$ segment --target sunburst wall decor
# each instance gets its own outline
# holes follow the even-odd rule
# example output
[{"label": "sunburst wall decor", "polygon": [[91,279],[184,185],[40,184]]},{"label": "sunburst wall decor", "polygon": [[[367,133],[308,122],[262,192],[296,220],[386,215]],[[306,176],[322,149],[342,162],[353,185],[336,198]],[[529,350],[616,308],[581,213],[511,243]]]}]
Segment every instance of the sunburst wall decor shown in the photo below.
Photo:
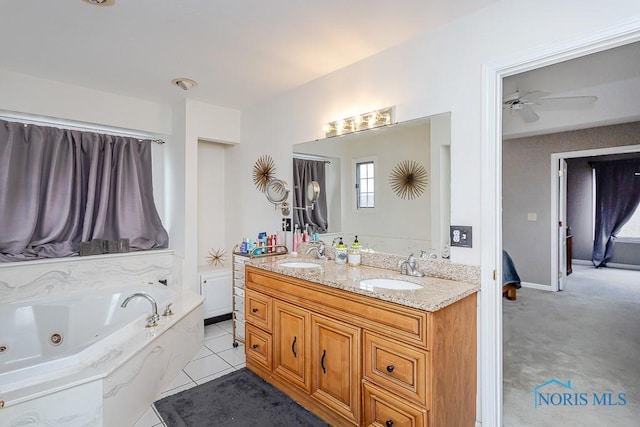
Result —
[{"label": "sunburst wall decor", "polygon": [[428,174],[424,167],[415,161],[410,160],[406,160],[397,164],[390,173],[389,181],[392,189],[399,198],[406,199],[412,199],[420,197],[427,187],[428,181]]},{"label": "sunburst wall decor", "polygon": [[275,178],[275,165],[274,161],[271,156],[267,155],[262,155],[256,162],[253,167],[253,181],[259,191],[264,192],[269,181]]},{"label": "sunburst wall decor", "polygon": [[219,266],[224,266],[224,263],[226,259],[226,251],[222,249],[211,249],[209,252],[209,256],[207,256],[208,263],[211,265],[216,266],[221,265]]}]

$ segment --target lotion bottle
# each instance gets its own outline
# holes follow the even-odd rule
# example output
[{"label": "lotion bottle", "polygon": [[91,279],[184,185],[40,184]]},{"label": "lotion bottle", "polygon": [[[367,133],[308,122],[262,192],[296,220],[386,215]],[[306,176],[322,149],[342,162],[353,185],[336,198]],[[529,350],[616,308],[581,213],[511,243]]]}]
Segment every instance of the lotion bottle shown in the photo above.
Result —
[{"label": "lotion bottle", "polygon": [[343,242],[342,238],[341,236],[338,244],[335,249],[335,260],[336,264],[346,264],[347,262],[347,247],[345,246]]},{"label": "lotion bottle", "polygon": [[361,262],[361,255],[360,251],[361,249],[361,245],[358,240],[356,235],[353,243],[351,247],[348,251],[348,255],[347,257],[349,266],[359,266]]}]

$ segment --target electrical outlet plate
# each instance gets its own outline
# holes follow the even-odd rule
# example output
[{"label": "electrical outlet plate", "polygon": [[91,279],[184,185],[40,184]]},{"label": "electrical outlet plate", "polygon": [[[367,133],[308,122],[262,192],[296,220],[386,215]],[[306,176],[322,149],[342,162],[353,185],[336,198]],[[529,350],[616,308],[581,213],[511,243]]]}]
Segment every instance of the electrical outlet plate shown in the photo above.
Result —
[{"label": "electrical outlet plate", "polygon": [[456,226],[452,225],[450,228],[450,241],[452,247],[472,247],[472,226]]},{"label": "electrical outlet plate", "polygon": [[282,231],[288,232],[292,231],[291,224],[291,218],[283,218],[282,221]]}]

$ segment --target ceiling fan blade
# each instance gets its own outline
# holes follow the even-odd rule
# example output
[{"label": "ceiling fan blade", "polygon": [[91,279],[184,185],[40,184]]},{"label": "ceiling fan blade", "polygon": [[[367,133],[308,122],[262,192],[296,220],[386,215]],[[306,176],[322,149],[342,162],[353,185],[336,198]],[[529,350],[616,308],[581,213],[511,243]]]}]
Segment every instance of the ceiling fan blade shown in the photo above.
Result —
[{"label": "ceiling fan blade", "polygon": [[539,118],[538,114],[531,108],[527,105],[522,105],[520,109],[516,110],[520,113],[525,122],[533,122],[538,120]]},{"label": "ceiling fan blade", "polygon": [[543,97],[550,95],[550,93],[542,91],[533,91],[520,94],[519,100],[523,102],[528,103],[529,103]]},{"label": "ceiling fan blade", "polygon": [[547,98],[543,98],[537,99],[534,103],[538,105],[552,106],[563,107],[570,107],[586,105],[595,103],[599,99],[595,96],[577,96],[573,97],[565,97]]}]

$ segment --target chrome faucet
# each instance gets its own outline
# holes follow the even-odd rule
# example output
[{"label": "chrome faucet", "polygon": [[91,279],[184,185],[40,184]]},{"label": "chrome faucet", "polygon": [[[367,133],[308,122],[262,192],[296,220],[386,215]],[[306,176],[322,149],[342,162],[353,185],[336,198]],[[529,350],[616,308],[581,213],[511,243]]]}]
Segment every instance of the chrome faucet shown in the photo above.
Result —
[{"label": "chrome faucet", "polygon": [[400,260],[397,265],[400,269],[401,274],[417,277],[423,277],[424,273],[420,271],[416,268],[416,260],[412,252],[406,260]]},{"label": "chrome faucet", "polygon": [[421,250],[420,258],[423,259],[437,259],[438,257],[436,253],[430,252],[432,253],[428,253],[424,250]]},{"label": "chrome faucet", "polygon": [[308,249],[307,248],[306,254],[309,254],[315,251],[316,255],[316,259],[328,260],[326,259],[328,259],[326,255],[325,254],[325,246],[323,241],[319,241],[319,245],[317,246],[313,246]]},{"label": "chrome faucet", "polygon": [[151,303],[152,307],[152,313],[147,319],[147,328],[156,327],[157,323],[160,318],[157,311],[157,305],[155,300],[149,295],[145,293],[134,293],[128,297],[122,302],[121,307],[125,308],[131,300],[137,297],[142,297],[147,299]]}]

